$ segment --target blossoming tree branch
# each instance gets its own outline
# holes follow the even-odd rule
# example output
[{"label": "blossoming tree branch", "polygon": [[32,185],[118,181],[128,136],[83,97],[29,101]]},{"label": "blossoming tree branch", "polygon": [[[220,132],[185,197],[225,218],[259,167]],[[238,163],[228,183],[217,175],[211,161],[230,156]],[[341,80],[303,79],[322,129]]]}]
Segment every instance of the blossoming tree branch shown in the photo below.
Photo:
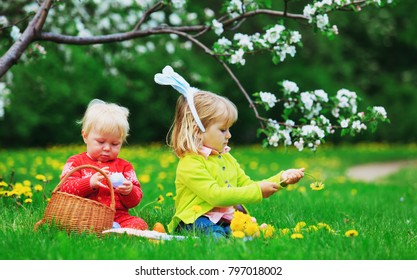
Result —
[{"label": "blossoming tree branch", "polygon": [[[149,0],[92,0],[88,1],[72,0],[65,1],[51,0],[33,1],[23,7],[24,14],[9,16],[0,14],[0,31],[2,35],[0,49],[3,54],[0,59],[0,118],[3,113],[10,93],[8,86],[12,81],[11,69],[16,63],[47,55],[47,50],[42,46],[43,42],[53,42],[63,45],[93,45],[104,54],[106,43],[120,42],[131,51],[144,52],[154,49],[155,45],[146,39],[157,35],[166,40],[166,48],[178,46],[185,48],[197,47],[201,52],[214,58],[234,81],[247,100],[256,117],[260,122],[259,133],[264,135],[264,146],[294,145],[300,151],[306,148],[314,150],[323,142],[326,136],[340,129],[342,134],[354,135],[368,128],[375,129],[378,122],[389,122],[385,108],[378,106],[368,107],[366,112],[358,111],[358,95],[354,92],[343,88],[335,93],[327,93],[324,89],[306,90],[299,89],[297,84],[289,80],[279,81],[280,92],[271,93],[261,90],[249,95],[230,65],[244,67],[247,56],[270,52],[273,63],[278,65],[282,62],[295,56],[298,50],[303,47],[301,33],[286,26],[287,22],[292,20],[310,25],[312,32],[317,32],[329,37],[337,36],[338,30],[336,23],[331,23],[328,15],[337,10],[357,12],[366,7],[375,8],[392,4],[395,0],[320,0],[308,1],[300,11],[299,5],[292,5],[298,0],[283,0],[280,4],[281,10],[275,9],[271,0],[236,0],[220,1],[224,5],[218,5],[218,9],[205,8],[191,11],[192,1],[180,0],[163,1]],[[266,26],[254,34],[241,33],[242,22],[262,15],[267,15],[276,19],[276,24]],[[275,118],[263,118],[258,111],[259,106],[269,111],[279,103],[282,109]],[[1,3],[6,10],[16,3]],[[107,61],[111,65],[111,57]]]}]

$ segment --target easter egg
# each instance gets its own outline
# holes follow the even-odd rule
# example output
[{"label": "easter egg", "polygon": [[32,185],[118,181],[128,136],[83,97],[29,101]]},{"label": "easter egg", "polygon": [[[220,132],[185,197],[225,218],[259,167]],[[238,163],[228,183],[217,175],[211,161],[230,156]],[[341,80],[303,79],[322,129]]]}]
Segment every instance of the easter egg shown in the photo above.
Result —
[{"label": "easter egg", "polygon": [[164,227],[162,223],[158,222],[156,222],[153,227],[153,230],[161,233],[165,233],[166,232]]},{"label": "easter egg", "polygon": [[114,187],[116,188],[124,184],[122,183],[126,180],[122,173],[113,173],[110,177],[110,181],[112,182],[113,186]]}]

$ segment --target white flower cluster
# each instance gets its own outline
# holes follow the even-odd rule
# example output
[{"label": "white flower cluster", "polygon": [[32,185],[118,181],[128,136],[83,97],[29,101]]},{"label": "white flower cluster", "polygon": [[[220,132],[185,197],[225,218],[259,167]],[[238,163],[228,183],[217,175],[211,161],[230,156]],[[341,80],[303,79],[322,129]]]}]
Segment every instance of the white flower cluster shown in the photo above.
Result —
[{"label": "white flower cluster", "polygon": [[[218,39],[214,45],[214,49],[216,53],[229,57],[228,62],[232,64],[236,64],[245,65],[246,61],[244,55],[248,52],[252,52],[262,50],[272,50],[273,59],[275,63],[284,61],[287,55],[294,57],[296,53],[296,49],[295,45],[301,43],[301,34],[297,31],[293,31],[287,30],[284,25],[277,24],[270,28],[263,34],[257,33],[250,35],[239,33],[235,34],[232,41],[224,37]],[[216,33],[221,31],[220,24],[213,22],[213,24]]]},{"label": "white flower cluster", "polygon": [[[304,7],[303,11],[303,15],[307,18],[310,24],[314,24],[319,30],[326,33],[331,34],[338,35],[338,29],[336,25],[331,25],[329,20],[328,13],[333,10],[355,3],[355,0],[317,0],[312,4],[308,4]],[[366,0],[367,4],[376,4],[380,6],[382,5],[381,0]],[[387,4],[391,4],[394,0],[386,0]]]},{"label": "white flower cluster", "polygon": [[10,89],[8,87],[7,89],[6,83],[2,82],[0,82],[0,117],[1,119],[4,115],[4,108],[9,102]]},{"label": "white flower cluster", "polygon": [[[367,129],[366,122],[383,121],[388,121],[386,112],[384,108],[380,106],[376,106],[368,109],[369,113],[367,115],[363,112],[357,113],[357,93],[345,89],[341,89],[332,97],[322,89],[310,91],[304,91],[300,93],[297,84],[291,81],[286,80],[281,83],[282,87],[283,98],[278,100],[275,94],[268,92],[264,92],[254,93],[257,104],[261,104],[268,110],[275,106],[278,102],[283,101],[284,108],[291,108],[291,110],[284,110],[282,115],[285,120],[283,123],[273,119],[269,119],[266,123],[266,128],[260,130],[267,136],[263,143],[266,145],[277,147],[281,144],[285,146],[294,145],[300,152],[306,147],[312,150],[316,150],[319,145],[323,142],[326,135],[333,134],[337,127],[353,135]],[[293,119],[293,115],[297,115],[299,121],[298,125]],[[333,126],[332,121],[337,124]],[[326,112],[330,116],[325,116]]]}]

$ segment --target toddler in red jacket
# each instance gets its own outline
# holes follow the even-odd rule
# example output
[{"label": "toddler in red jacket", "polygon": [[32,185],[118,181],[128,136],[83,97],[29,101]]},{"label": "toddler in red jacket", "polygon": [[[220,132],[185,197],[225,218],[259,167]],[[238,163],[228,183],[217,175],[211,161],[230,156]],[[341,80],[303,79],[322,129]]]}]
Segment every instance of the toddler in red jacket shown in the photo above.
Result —
[{"label": "toddler in red jacket", "polygon": [[[116,178],[115,182],[112,181],[114,186],[115,200],[115,206],[116,210],[114,223],[115,227],[129,228],[144,230],[148,229],[148,225],[143,219],[129,214],[129,209],[138,205],[142,198],[143,193],[135,172],[131,163],[118,157],[119,152],[129,133],[129,125],[128,120],[129,110],[114,103],[107,103],[101,100],[95,99],[90,102],[83,118],[79,123],[82,125],[82,137],[86,146],[86,152],[71,156],[67,161],[62,171],[61,178],[74,168],[81,165],[92,165],[101,169],[111,178]],[[111,201],[110,193],[110,189],[103,175],[99,172],[92,169],[85,168],[72,173],[63,184],[60,189],[61,191],[87,198],[94,200],[109,206]]]}]

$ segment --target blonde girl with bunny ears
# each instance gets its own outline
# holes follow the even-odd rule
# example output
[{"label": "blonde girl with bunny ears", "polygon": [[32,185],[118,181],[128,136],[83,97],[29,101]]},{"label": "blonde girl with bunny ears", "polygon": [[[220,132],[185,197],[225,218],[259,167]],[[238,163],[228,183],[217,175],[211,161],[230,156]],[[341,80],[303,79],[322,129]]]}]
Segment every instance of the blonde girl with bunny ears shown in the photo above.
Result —
[{"label": "blonde girl with bunny ears", "polygon": [[231,234],[230,223],[235,211],[248,212],[243,204],[259,203],[287,185],[297,183],[304,175],[304,168],[285,170],[263,181],[254,181],[250,179],[230,152],[229,141],[231,137],[230,128],[236,121],[238,117],[238,112],[236,107],[229,99],[207,91],[202,91],[192,87],[169,66],[166,66],[161,73],[155,75],[155,83],[171,86],[182,94],[177,101],[174,120],[169,142],[179,159],[175,178],[176,191],[175,212],[171,221],[168,226],[168,231],[172,233],[177,231],[186,230],[199,231],[217,237],[227,237]]}]

